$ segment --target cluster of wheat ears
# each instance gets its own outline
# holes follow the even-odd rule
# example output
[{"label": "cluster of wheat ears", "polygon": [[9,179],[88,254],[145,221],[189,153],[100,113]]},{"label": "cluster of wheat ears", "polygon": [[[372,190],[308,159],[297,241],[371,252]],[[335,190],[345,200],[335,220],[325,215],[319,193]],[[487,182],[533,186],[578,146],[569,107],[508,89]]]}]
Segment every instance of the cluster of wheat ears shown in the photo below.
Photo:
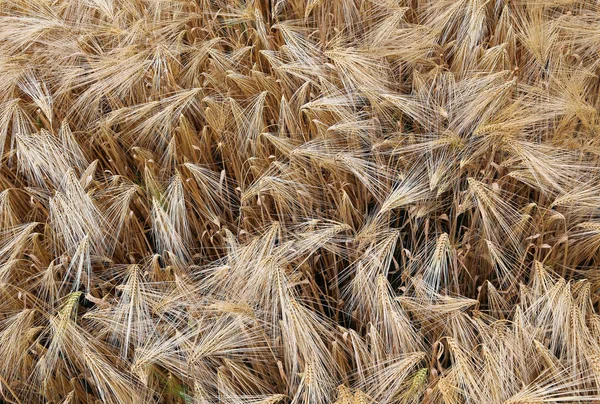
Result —
[{"label": "cluster of wheat ears", "polygon": [[600,4],[595,0],[0,0],[0,402],[69,404],[210,403],[253,404],[581,403],[600,402]]}]

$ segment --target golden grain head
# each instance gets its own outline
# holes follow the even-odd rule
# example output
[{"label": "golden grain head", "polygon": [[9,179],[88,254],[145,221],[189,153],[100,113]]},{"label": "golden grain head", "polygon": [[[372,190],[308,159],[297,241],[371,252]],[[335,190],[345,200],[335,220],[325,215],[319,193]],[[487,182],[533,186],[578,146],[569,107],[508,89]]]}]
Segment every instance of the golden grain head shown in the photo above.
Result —
[{"label": "golden grain head", "polygon": [[600,275],[600,115],[600,2],[583,0],[0,0],[0,402],[19,403],[385,404],[558,403],[600,402]]}]

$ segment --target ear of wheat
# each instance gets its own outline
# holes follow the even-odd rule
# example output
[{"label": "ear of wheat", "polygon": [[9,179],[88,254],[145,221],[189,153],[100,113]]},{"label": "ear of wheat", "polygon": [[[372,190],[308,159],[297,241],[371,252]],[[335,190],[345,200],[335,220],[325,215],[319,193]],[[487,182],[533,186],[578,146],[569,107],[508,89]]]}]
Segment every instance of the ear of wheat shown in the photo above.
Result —
[{"label": "ear of wheat", "polygon": [[600,402],[600,191],[600,2],[583,0],[0,0],[0,401],[8,403],[90,403],[377,404],[566,403]]}]

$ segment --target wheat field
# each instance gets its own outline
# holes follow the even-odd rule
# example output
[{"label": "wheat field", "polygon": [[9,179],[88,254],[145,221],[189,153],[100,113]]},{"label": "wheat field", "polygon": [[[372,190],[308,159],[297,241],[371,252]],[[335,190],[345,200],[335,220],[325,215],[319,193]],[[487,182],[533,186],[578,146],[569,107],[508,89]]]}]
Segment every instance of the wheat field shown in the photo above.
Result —
[{"label": "wheat field", "polygon": [[591,0],[0,0],[0,403],[106,404],[328,404],[523,404],[600,402],[600,2]]}]

